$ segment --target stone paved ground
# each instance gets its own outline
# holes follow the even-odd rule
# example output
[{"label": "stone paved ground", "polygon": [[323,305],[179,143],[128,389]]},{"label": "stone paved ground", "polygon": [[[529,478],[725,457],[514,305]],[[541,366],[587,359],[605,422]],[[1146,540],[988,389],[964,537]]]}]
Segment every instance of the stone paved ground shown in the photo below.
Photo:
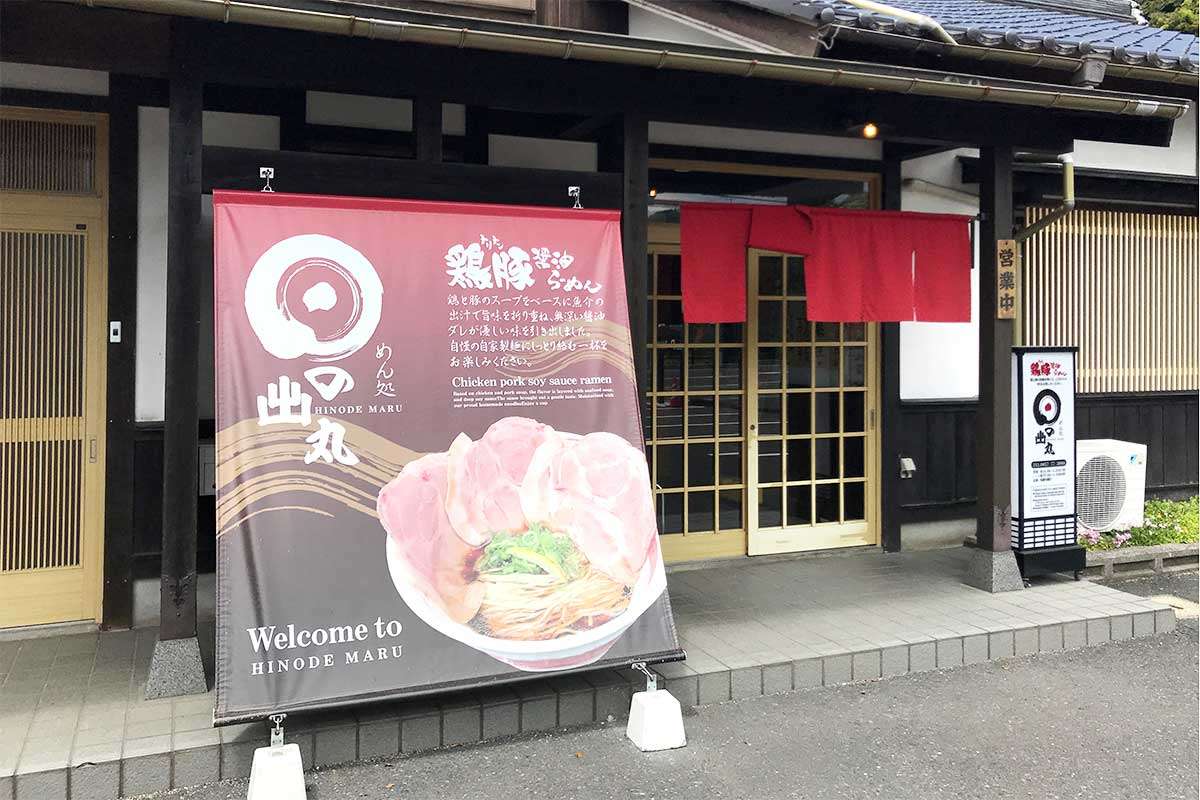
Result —
[{"label": "stone paved ground", "polygon": [[[439,800],[668,798],[852,800],[877,797],[892,800],[931,800],[967,798],[1051,800],[1066,798],[1149,800],[1194,800],[1198,795],[1198,650],[1195,624],[1184,624],[1168,635],[831,688],[822,688],[703,706],[685,720],[690,743],[687,749],[643,756],[624,739],[621,726],[603,726],[458,748],[384,762],[319,771],[309,777],[309,800],[353,798],[402,798]],[[1122,581],[1115,587],[1145,595],[1195,595],[1196,573],[1150,581]],[[194,800],[245,798],[245,782],[226,783],[156,796]]]}]

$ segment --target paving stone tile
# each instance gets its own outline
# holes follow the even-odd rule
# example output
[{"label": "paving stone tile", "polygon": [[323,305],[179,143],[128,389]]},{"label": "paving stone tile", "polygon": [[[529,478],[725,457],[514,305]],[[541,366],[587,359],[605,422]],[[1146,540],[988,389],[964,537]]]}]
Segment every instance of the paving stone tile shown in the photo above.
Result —
[{"label": "paving stone tile", "polygon": [[793,682],[792,664],[788,662],[778,664],[766,665],[762,670],[763,695],[769,695],[778,694],[793,690]]},{"label": "paving stone tile", "polygon": [[132,739],[163,735],[172,733],[172,720],[169,716],[161,719],[153,719],[141,722],[131,722],[127,717],[125,728],[125,739]]},{"label": "paving stone tile", "polygon": [[520,732],[520,705],[518,700],[514,697],[510,702],[502,702],[484,703],[481,707],[481,715],[482,735],[484,740],[516,735]]},{"label": "paving stone tile", "polygon": [[792,662],[793,688],[798,689],[816,688],[823,685],[823,666],[821,658],[806,658]]},{"label": "paving stone tile", "polygon": [[481,708],[477,705],[447,709],[443,711],[442,726],[442,744],[447,746],[465,744],[479,741],[481,737]]},{"label": "paving stone tile", "polygon": [[317,767],[329,766],[351,762],[357,758],[357,725],[350,725],[336,728],[323,728],[312,732],[314,747],[312,766]]},{"label": "paving stone tile", "polygon": [[762,667],[752,667],[732,670],[730,674],[731,692],[731,699],[740,699],[759,696],[763,695],[762,684]]},{"label": "paving stone tile", "polygon": [[881,652],[881,677],[887,678],[906,674],[909,670],[909,645],[903,645],[884,648]]},{"label": "paving stone tile", "polygon": [[959,638],[949,638],[936,641],[936,666],[940,669],[961,666],[963,662],[963,640]]},{"label": "paving stone tile", "polygon": [[94,764],[86,764],[72,768],[70,776],[70,800],[112,800],[120,795],[121,764],[118,759]]},{"label": "paving stone tile", "polygon": [[964,664],[971,664],[985,662],[989,657],[989,645],[988,638],[989,634],[963,637],[963,660]]},{"label": "paving stone tile", "polygon": [[359,723],[358,730],[358,739],[359,759],[366,760],[394,755],[400,752],[400,722],[397,717],[390,720],[379,720]]},{"label": "paving stone tile", "polygon": [[1039,626],[1038,633],[1038,648],[1040,652],[1054,652],[1063,650],[1063,626],[1059,624]]},{"label": "paving stone tile", "polygon": [[171,753],[161,753],[154,755],[148,755],[133,757],[125,757],[121,763],[121,791],[123,795],[136,795],[162,791],[169,789],[171,780]]},{"label": "paving stone tile", "polygon": [[595,702],[597,720],[604,721],[611,716],[614,720],[626,718],[630,708],[632,688],[622,675],[612,669],[586,674],[585,679],[594,686],[596,691]]},{"label": "paving stone tile", "polygon": [[830,686],[844,684],[852,681],[852,660],[850,654],[828,655],[823,660],[823,685]]},{"label": "paving stone tile", "polygon": [[1176,616],[1174,610],[1159,610],[1155,612],[1155,629],[1156,633],[1163,633],[1173,631],[1176,626]]},{"label": "paving stone tile", "polygon": [[1085,622],[1087,645],[1092,646],[1109,642],[1111,638],[1109,618],[1105,617],[1100,619],[1090,619]]},{"label": "paving stone tile", "polygon": [[852,676],[854,681],[877,679],[881,677],[881,653],[877,650],[853,653],[851,657],[852,665]]},{"label": "paving stone tile", "polygon": [[220,745],[220,771],[222,780],[249,778],[251,770],[254,750],[262,744],[246,741],[231,742]]},{"label": "paving stone tile", "polygon": [[1146,611],[1148,612],[1134,614],[1133,619],[1133,636],[1138,637],[1149,636],[1155,633],[1154,611]]},{"label": "paving stone tile", "polygon": [[1111,617],[1110,621],[1111,627],[1111,638],[1115,641],[1123,641],[1132,638],[1133,634],[1133,617],[1129,614],[1122,614]]},{"label": "paving stone tile", "polygon": [[1039,633],[1036,627],[1018,629],[1014,631],[1014,655],[1019,656],[1031,655],[1038,652],[1039,644]]},{"label": "paving stone tile", "polygon": [[1015,652],[1014,637],[1013,631],[1008,630],[988,634],[988,657],[993,660],[1013,657]]},{"label": "paving stone tile", "polygon": [[1063,625],[1063,645],[1064,649],[1075,649],[1087,646],[1087,623],[1083,620],[1066,622]]},{"label": "paving stone tile", "polygon": [[[672,678],[665,681],[659,680],[659,688],[664,688],[677,699],[683,708],[689,708],[698,704],[699,688],[699,675],[685,675],[680,677]],[[560,695],[560,724],[566,724],[561,722],[562,714],[562,699]]]},{"label": "paving stone tile", "polygon": [[698,704],[702,705],[727,701],[731,698],[730,672],[720,672],[702,675],[698,677]]},{"label": "paving stone tile", "polygon": [[177,751],[194,748],[219,745],[221,742],[219,730],[214,728],[177,732],[172,735],[172,744],[173,750]]},{"label": "paving stone tile", "polygon": [[434,713],[422,716],[405,717],[401,719],[400,742],[401,751],[405,753],[419,752],[436,748],[441,745],[441,713]]},{"label": "paving stone tile", "polygon": [[909,672],[919,672],[937,669],[936,642],[930,641],[910,644],[909,649]]},{"label": "paving stone tile", "polygon": [[175,751],[173,758],[173,767],[172,788],[181,788],[214,783],[220,779],[220,745],[210,745],[203,747],[197,747]]},{"label": "paving stone tile", "polygon": [[172,738],[170,734],[123,740],[123,757],[169,753],[172,748]]},{"label": "paving stone tile", "polygon": [[552,683],[558,694],[558,726],[570,726],[592,723],[595,719],[595,688],[580,676],[568,676],[563,678],[555,679]]},{"label": "paving stone tile", "polygon": [[53,770],[16,775],[13,782],[15,800],[67,800],[68,794],[68,771],[64,768]]}]

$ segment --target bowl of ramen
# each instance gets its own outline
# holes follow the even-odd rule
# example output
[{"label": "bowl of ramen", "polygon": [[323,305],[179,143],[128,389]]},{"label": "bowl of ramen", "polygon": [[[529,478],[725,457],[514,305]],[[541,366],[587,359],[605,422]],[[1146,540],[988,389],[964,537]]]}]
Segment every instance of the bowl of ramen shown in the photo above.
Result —
[{"label": "bowl of ramen", "polygon": [[642,452],[618,435],[602,432],[584,435],[562,432],[523,416],[496,421],[477,442],[460,433],[446,452],[427,454],[407,464],[379,493],[377,507],[385,532],[387,565],[399,595],[418,617],[440,633],[524,671],[551,671],[583,666],[599,660],[667,587],[656,535],[653,500]]}]

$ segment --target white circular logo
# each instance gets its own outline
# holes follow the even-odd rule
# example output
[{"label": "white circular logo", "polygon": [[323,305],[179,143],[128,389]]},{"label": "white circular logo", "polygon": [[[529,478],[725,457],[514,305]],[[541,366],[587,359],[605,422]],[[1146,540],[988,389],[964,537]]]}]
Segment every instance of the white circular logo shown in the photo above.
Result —
[{"label": "white circular logo", "polygon": [[336,238],[319,234],[304,234],[285,239],[272,246],[257,260],[248,277],[245,290],[245,308],[252,327],[266,351],[282,360],[307,356],[316,361],[333,361],[346,357],[366,345],[374,333],[381,317],[383,288],[376,270],[362,253]]}]

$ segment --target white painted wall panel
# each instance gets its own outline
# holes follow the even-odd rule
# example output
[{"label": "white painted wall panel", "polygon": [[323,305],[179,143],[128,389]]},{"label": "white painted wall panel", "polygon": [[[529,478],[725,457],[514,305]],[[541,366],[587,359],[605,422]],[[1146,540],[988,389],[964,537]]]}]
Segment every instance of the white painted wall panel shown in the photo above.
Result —
[{"label": "white painted wall panel", "polygon": [[1197,110],[1194,104],[1186,115],[1175,123],[1170,148],[1165,148],[1097,142],[1079,140],[1075,142],[1075,159],[1078,166],[1138,172],[1197,176]]},{"label": "white painted wall panel", "polygon": [[590,142],[585,142],[543,139],[493,134],[489,136],[489,164],[495,166],[535,168],[593,172],[597,170],[597,144]]},{"label": "white painted wall panel", "polygon": [[[979,320],[978,251],[976,247],[975,264],[971,279],[971,321],[966,323],[900,323],[900,391],[902,400],[972,399],[978,396],[978,356]],[[964,190],[958,176],[957,155],[975,155],[974,151],[962,150],[914,160],[906,163],[903,177],[927,180],[928,184],[915,183],[905,186],[902,192],[902,209],[908,211],[962,214],[972,216],[978,214],[978,199]],[[933,186],[947,187],[940,190]]]},{"label": "white painted wall panel", "polygon": [[107,72],[91,70],[10,62],[0,62],[0,84],[3,88],[56,92],[98,96],[107,96],[109,92],[109,78]]},{"label": "white painted wall panel", "polygon": [[633,37],[703,46],[730,48],[736,46],[728,40],[643,9],[631,6],[628,9],[629,34]]},{"label": "white painted wall panel", "polygon": [[[161,421],[164,416],[166,312],[165,308],[166,268],[168,113],[166,108],[140,107],[139,113],[138,172],[138,276],[135,387],[135,416],[138,421]],[[201,272],[200,284],[201,304],[201,366],[199,396],[201,417],[211,417],[213,413],[213,375],[211,241],[211,197],[205,196],[202,206],[202,234],[196,244]],[[203,118],[203,140],[206,145],[234,146],[277,151],[279,145],[279,121],[277,117],[205,111]]]},{"label": "white painted wall panel", "polygon": [[[408,99],[312,91],[307,91],[306,96],[306,119],[309,124],[373,129],[380,130],[411,131],[413,122],[412,101]],[[462,135],[465,130],[465,105],[452,103],[443,103],[443,133],[451,135]]]}]

